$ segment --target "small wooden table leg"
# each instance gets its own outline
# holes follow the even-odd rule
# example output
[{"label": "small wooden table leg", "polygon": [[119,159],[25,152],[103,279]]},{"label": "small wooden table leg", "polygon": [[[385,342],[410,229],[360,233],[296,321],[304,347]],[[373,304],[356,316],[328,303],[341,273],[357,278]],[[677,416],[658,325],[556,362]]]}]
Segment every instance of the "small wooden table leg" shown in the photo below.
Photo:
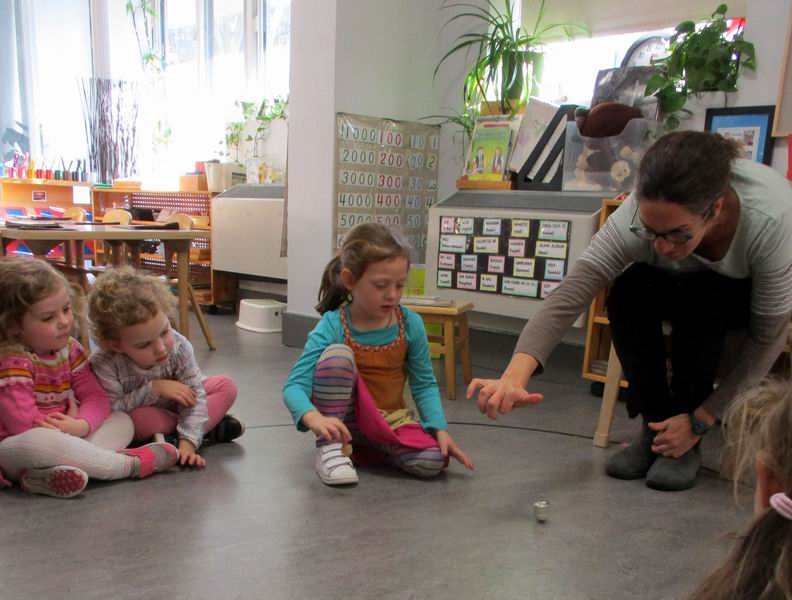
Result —
[{"label": "small wooden table leg", "polygon": [[454,326],[454,321],[452,317],[444,317],[442,320],[445,371],[446,379],[447,396],[449,400],[455,400],[455,359]]},{"label": "small wooden table leg", "polygon": [[110,241],[111,251],[112,256],[111,261],[113,267],[118,267],[124,264],[124,243],[117,241]]},{"label": "small wooden table leg", "polygon": [[141,241],[136,241],[134,242],[128,242],[127,245],[129,253],[129,264],[133,267],[137,269],[141,269],[141,260],[140,255]]},{"label": "small wooden table leg", "polygon": [[[73,244],[73,240],[65,240],[63,243],[64,265],[69,266],[75,266],[74,260]],[[77,264],[76,266],[80,267],[83,265]]]},{"label": "small wooden table leg", "polygon": [[468,321],[468,317],[467,313],[463,313],[459,320],[459,337],[461,341],[460,357],[462,365],[463,376],[463,380],[466,385],[472,381],[472,372],[470,350],[470,343]]},{"label": "small wooden table leg", "polygon": [[179,330],[182,335],[189,338],[189,256],[190,240],[173,240],[165,243],[166,268],[172,264],[170,258],[175,251],[176,255],[177,275],[178,281],[178,298]]}]

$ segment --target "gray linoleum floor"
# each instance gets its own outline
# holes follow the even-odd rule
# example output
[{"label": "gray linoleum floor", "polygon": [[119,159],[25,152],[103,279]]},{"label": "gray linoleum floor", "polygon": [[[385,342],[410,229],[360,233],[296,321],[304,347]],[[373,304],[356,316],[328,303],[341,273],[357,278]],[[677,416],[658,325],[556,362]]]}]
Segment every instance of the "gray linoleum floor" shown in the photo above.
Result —
[{"label": "gray linoleum floor", "polygon": [[[233,412],[246,423],[247,433],[236,443],[206,447],[207,468],[201,472],[176,470],[141,481],[92,483],[80,497],[69,501],[26,495],[16,489],[0,492],[0,599],[213,599],[581,599],[680,599],[719,561],[730,541],[729,534],[747,513],[734,507],[728,484],[706,470],[693,490],[675,494],[652,491],[641,483],[610,480],[604,473],[605,459],[618,445],[604,451],[590,445],[599,405],[578,375],[579,364],[553,364],[533,388],[546,394],[546,402],[491,422],[480,416],[471,401],[445,402],[452,433],[477,462],[472,474],[455,465],[436,481],[420,481],[386,469],[361,470],[359,485],[345,489],[325,487],[314,474],[312,438],[294,431],[280,397],[282,383],[299,350],[281,347],[279,334],[255,334],[235,328],[233,314],[208,316],[220,349],[209,353],[196,326],[191,337],[205,374],[230,373],[241,391]],[[628,422],[620,405],[612,438],[616,442],[631,438],[634,423]],[[532,518],[532,503],[540,498],[551,502],[550,521],[538,525]],[[476,369],[475,375],[496,376],[495,372]],[[706,462],[717,465],[713,451]]]}]

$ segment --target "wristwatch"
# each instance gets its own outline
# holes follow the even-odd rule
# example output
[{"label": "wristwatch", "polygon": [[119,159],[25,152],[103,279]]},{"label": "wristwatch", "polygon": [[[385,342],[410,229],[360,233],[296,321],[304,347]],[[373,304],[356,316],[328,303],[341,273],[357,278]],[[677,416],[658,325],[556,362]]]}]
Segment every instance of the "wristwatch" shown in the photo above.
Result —
[{"label": "wristwatch", "polygon": [[689,413],[689,418],[692,430],[695,435],[699,436],[703,436],[709,431],[711,427],[703,421],[699,420],[693,413]]}]

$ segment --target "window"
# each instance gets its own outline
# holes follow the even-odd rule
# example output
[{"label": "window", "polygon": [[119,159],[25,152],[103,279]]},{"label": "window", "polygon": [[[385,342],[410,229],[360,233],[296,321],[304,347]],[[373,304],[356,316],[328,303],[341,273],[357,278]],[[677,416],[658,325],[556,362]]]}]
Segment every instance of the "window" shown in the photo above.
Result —
[{"label": "window", "polygon": [[[603,69],[619,67],[627,51],[635,41],[647,35],[649,31],[591,38],[581,38],[568,42],[559,42],[547,45],[545,49],[545,66],[538,97],[543,100],[556,103],[570,103],[588,106],[592,97],[598,72]],[[669,35],[673,30],[668,30]]]},{"label": "window", "polygon": [[40,0],[35,3],[7,3],[0,12],[0,31],[6,51],[0,59],[0,77],[4,85],[0,107],[0,157],[10,158],[15,142],[23,152],[28,152],[37,165],[57,163],[54,168],[61,169],[61,159],[67,167],[72,161],[72,169],[76,169],[76,160],[86,158],[86,138],[82,114],[80,79],[92,76],[91,65],[90,30],[88,15],[88,0],[66,3],[56,0]]},{"label": "window", "polygon": [[[157,50],[161,53],[163,68],[160,75],[152,78],[148,107],[145,111],[150,130],[149,138],[155,141],[150,163],[144,166],[145,171],[175,174],[192,170],[195,161],[216,157],[222,149],[226,122],[240,119],[240,110],[234,103],[241,100],[252,101],[288,94],[290,0],[157,0],[156,30],[151,33]],[[123,26],[129,29],[129,19],[124,15]]]}]

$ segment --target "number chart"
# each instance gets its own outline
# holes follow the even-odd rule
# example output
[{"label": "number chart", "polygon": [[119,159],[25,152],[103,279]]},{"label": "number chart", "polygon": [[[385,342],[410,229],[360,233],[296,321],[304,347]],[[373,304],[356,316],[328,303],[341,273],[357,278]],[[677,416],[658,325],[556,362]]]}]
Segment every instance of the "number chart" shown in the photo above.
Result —
[{"label": "number chart", "polygon": [[448,288],[537,299],[543,299],[557,287],[567,272],[571,226],[571,222],[565,220],[440,216],[437,274],[437,288]]},{"label": "number chart", "polygon": [[361,223],[376,222],[398,228],[404,233],[413,249],[412,262],[422,264],[425,260],[428,220],[428,209],[437,201],[437,176],[440,126],[339,113],[337,117],[336,172],[334,222],[336,247],[341,247],[345,235],[351,228]]}]

